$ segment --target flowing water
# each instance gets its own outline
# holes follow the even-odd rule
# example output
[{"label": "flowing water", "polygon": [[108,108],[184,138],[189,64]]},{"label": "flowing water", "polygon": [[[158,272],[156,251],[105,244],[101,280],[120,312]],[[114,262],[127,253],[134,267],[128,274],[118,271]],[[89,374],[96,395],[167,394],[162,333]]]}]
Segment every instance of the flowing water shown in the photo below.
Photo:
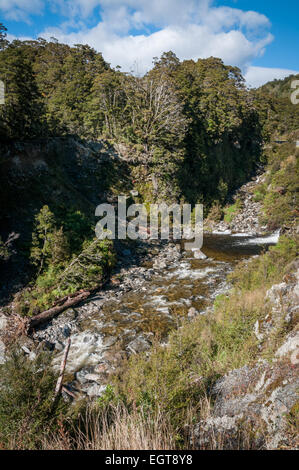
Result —
[{"label": "flowing water", "polygon": [[238,261],[258,254],[267,247],[277,241],[277,236],[256,238],[242,234],[230,235],[205,234],[202,252],[208,257],[203,260],[195,259],[192,252],[182,250],[180,245],[165,245],[158,254],[158,260],[146,261],[140,266],[134,266],[121,272],[119,278],[119,286],[111,287],[95,296],[79,308],[69,310],[49,327],[39,333],[39,339],[53,340],[53,334],[62,348],[55,356],[54,363],[58,368],[63,353],[62,351],[67,336],[71,335],[72,342],[67,367],[70,380],[77,388],[91,396],[98,395],[102,392],[109,373],[118,366],[122,358],[134,353],[148,350],[155,335],[162,342],[167,340],[167,333],[172,329],[178,327],[182,318],[203,314],[213,302],[217,295],[228,290],[227,275],[231,272]]}]

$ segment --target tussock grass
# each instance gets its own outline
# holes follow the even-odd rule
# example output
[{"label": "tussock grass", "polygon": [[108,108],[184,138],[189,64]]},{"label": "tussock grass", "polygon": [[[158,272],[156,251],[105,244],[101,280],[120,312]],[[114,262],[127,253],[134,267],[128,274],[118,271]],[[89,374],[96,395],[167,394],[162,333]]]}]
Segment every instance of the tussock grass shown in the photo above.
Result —
[{"label": "tussock grass", "polygon": [[175,432],[171,426],[168,417],[163,414],[158,409],[155,414],[149,413],[144,409],[133,409],[130,413],[124,404],[119,403],[115,406],[111,405],[104,409],[97,412],[95,410],[89,409],[81,420],[79,427],[73,427],[71,432],[65,430],[62,424],[58,432],[49,436],[44,437],[42,441],[42,448],[48,450],[54,449],[59,450],[136,450],[134,449],[145,450],[157,449],[164,450],[173,450],[176,448],[175,443]]}]

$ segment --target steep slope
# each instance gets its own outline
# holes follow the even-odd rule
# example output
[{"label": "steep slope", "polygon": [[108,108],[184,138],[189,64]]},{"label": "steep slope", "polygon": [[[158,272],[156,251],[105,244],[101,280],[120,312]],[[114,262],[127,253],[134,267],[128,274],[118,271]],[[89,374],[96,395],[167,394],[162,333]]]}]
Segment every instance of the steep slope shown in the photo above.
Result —
[{"label": "steep slope", "polygon": [[80,252],[83,242],[93,238],[96,221],[95,210],[97,205],[112,197],[114,192],[128,191],[131,186],[130,173],[125,162],[120,160],[116,151],[104,142],[90,143],[71,138],[53,138],[47,140],[1,144],[0,175],[0,235],[5,243],[11,234],[17,235],[8,245],[1,262],[1,301],[5,300],[6,294],[17,290],[29,281],[34,271],[30,258],[30,251],[32,247],[32,234],[36,225],[36,218],[46,204],[52,213],[57,227],[62,227],[69,244],[70,255]]}]

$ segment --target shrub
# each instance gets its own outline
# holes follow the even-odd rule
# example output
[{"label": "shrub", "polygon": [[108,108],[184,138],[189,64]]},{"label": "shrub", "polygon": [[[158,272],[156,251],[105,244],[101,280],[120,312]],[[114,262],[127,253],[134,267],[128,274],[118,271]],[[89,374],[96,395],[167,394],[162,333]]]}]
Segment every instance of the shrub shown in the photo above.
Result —
[{"label": "shrub", "polygon": [[221,221],[224,213],[222,208],[219,203],[215,203],[210,210],[208,215],[207,220],[209,220],[213,221],[217,223]]},{"label": "shrub", "polygon": [[224,221],[228,223],[231,223],[234,218],[240,210],[242,207],[242,203],[240,199],[237,199],[235,203],[232,205],[225,208],[224,209]]},{"label": "shrub", "polygon": [[22,315],[31,316],[50,307],[54,301],[65,296],[76,292],[81,289],[94,289],[100,286],[104,278],[109,275],[112,268],[115,262],[115,257],[112,242],[108,240],[95,240],[89,241],[85,241],[83,245],[83,250],[78,256],[74,256],[71,262],[56,264],[50,264],[45,272],[39,275],[35,282],[34,286],[25,290],[15,297],[16,308],[18,313]]},{"label": "shrub", "polygon": [[51,431],[57,430],[58,421],[66,414],[66,405],[61,398],[53,402],[53,396],[57,379],[54,373],[50,367],[50,357],[44,354],[39,354],[35,360],[31,361],[22,354],[13,351],[10,357],[0,368],[0,447],[12,449],[31,449],[39,447],[42,435]]}]

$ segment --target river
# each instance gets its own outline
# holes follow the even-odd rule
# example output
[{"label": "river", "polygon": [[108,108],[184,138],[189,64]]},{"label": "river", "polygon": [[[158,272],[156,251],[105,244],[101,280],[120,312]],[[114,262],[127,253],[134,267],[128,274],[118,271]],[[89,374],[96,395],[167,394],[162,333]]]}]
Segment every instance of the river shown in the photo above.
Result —
[{"label": "river", "polygon": [[67,338],[71,336],[71,346],[66,369],[67,378],[71,392],[87,394],[91,397],[101,395],[108,381],[110,373],[117,368],[123,359],[129,355],[149,350],[154,337],[163,343],[167,341],[167,335],[171,329],[179,327],[183,318],[191,318],[203,314],[211,307],[216,296],[228,290],[230,286],[226,278],[239,261],[259,254],[270,245],[276,243],[279,235],[275,234],[269,237],[257,237],[241,234],[232,235],[206,233],[204,237],[202,252],[206,255],[207,259],[195,259],[192,252],[182,250],[182,244],[169,243],[151,246],[153,257],[145,260],[140,264],[134,264],[120,268],[113,283],[76,309],[70,309],[35,334],[35,338],[54,352],[53,364],[55,368],[59,368]]}]

